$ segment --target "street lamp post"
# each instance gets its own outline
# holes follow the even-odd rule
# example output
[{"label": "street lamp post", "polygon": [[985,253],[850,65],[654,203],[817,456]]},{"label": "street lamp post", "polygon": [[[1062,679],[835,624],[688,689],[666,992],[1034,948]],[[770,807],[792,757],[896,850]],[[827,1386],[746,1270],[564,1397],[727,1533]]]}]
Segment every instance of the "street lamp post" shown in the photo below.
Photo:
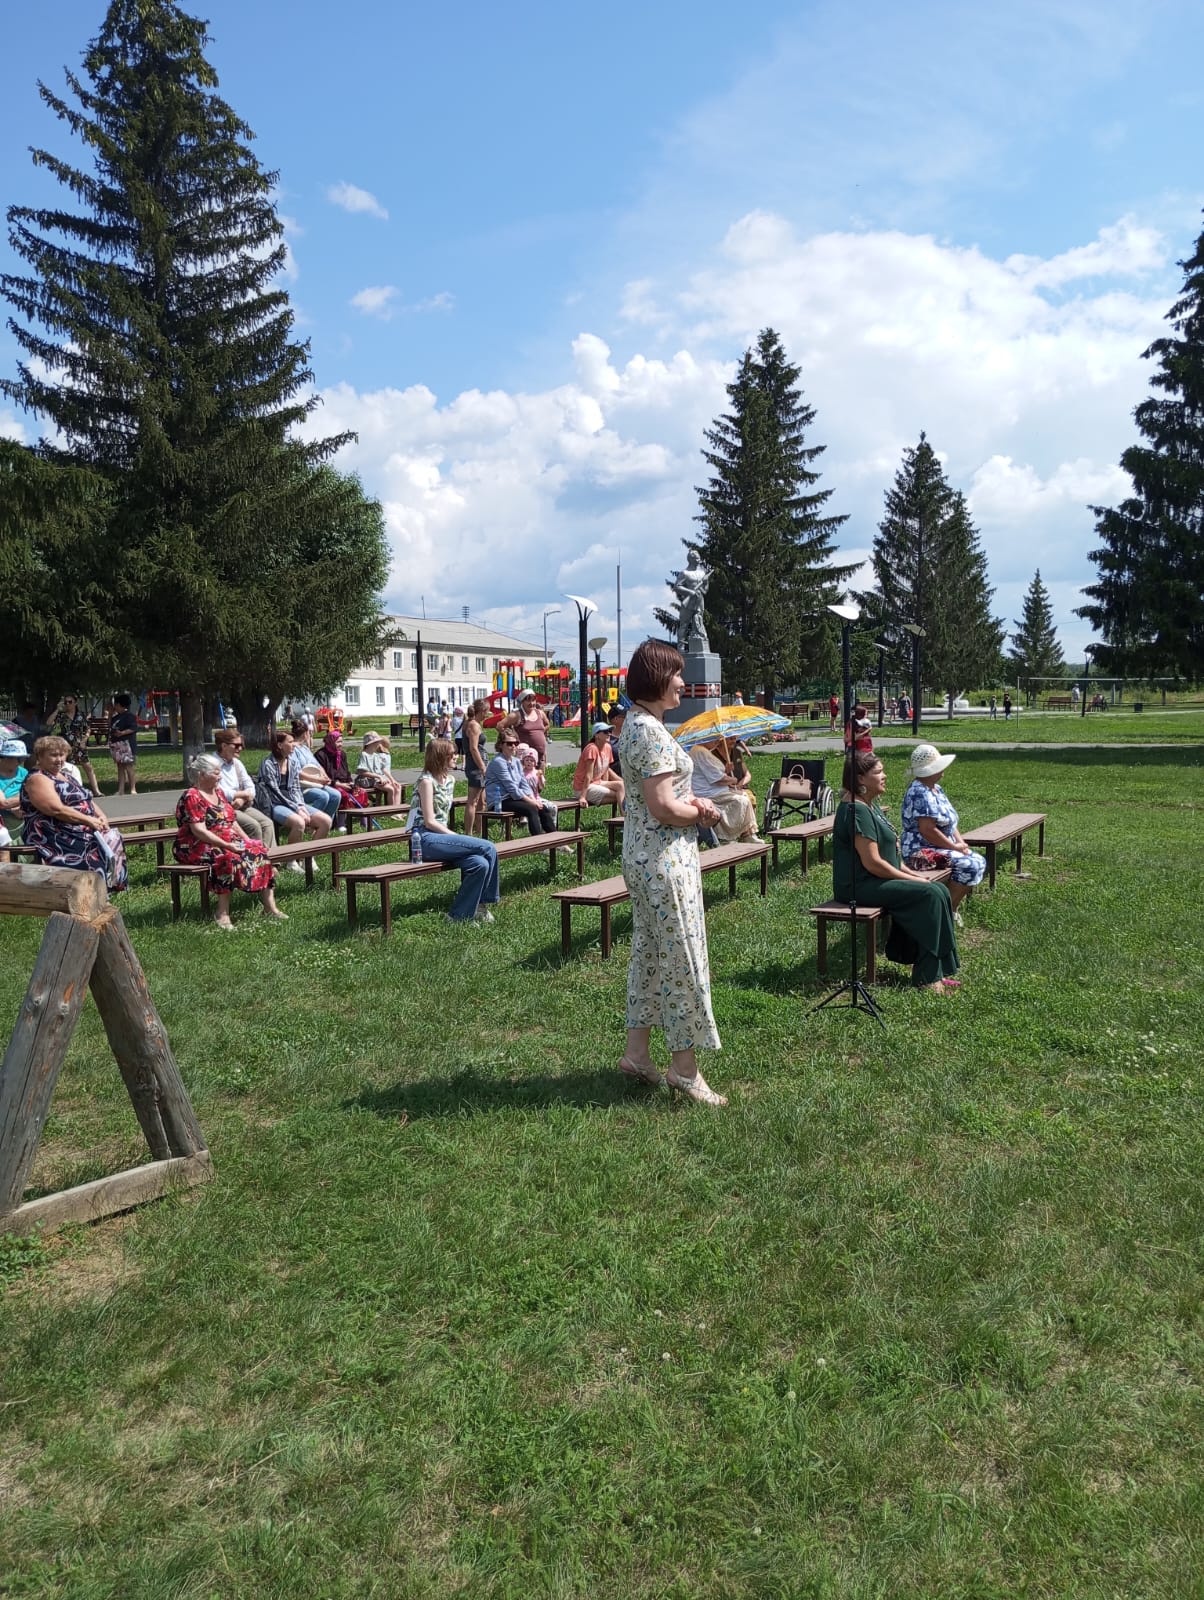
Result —
[{"label": "street lamp post", "polygon": [[560,613],[561,607],[547,609],[543,613],[544,666],[546,673],[549,667],[548,650],[547,620],[548,616]]},{"label": "street lamp post", "polygon": [[601,719],[603,715],[603,702],[601,678],[600,652],[608,642],[606,636],[597,636],[588,641],[589,649],[594,652],[595,688],[595,707],[597,719]]},{"label": "street lamp post", "polygon": [[583,751],[589,741],[588,716],[588,660],[587,625],[589,616],[598,609],[596,604],[587,598],[566,593],[566,597],[573,601],[578,613],[579,625],[579,697],[580,743]]},{"label": "street lamp post", "polygon": [[874,641],[874,647],[878,652],[878,727],[883,728],[885,717],[884,686],[884,661],[889,645],[880,641]]},{"label": "street lamp post", "polygon": [[925,636],[925,630],[917,624],[907,623],[901,625],[903,630],[912,636],[912,691],[913,695],[911,729],[913,735],[918,735],[920,724],[921,671],[920,642]]},{"label": "street lamp post", "polygon": [[851,633],[852,625],[860,618],[860,608],[850,604],[834,604],[826,608],[841,621],[842,634],[841,643],[844,710],[844,721],[846,732],[846,750],[851,747],[847,741],[851,739],[852,716]]}]

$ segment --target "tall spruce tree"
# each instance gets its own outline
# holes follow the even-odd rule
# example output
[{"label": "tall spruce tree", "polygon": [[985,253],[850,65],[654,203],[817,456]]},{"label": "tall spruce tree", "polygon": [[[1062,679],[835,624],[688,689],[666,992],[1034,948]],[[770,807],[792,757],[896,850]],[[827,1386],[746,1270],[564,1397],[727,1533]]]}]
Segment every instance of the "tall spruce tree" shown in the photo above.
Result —
[{"label": "tall spruce tree", "polygon": [[905,450],[903,462],[885,496],[884,515],[874,540],[871,559],[876,587],[859,597],[866,611],[866,627],[890,646],[889,668],[902,675],[910,672],[912,644],[906,625],[920,626],[923,682],[943,689],[950,718],[958,691],[996,676],[1005,629],[989,612],[993,591],[989,585],[986,558],[963,495],[950,486],[933,449],[922,432],[918,446]]},{"label": "tall spruce tree", "polygon": [[[114,507],[106,529],[112,626],[125,630],[130,661],[182,690],[186,758],[202,742],[204,701],[229,682],[232,668],[293,626],[279,598],[299,579],[297,563],[306,540],[321,542],[322,527],[304,524],[307,512],[325,509],[306,481],[345,439],[298,442],[294,431],[313,407],[307,345],[292,339],[293,317],[277,279],[286,249],[271,197],[276,175],[262,170],[248,146],[253,134],[217,94],[217,77],[205,57],[206,28],[171,0],[112,0],[99,34],[85,54],[83,78],[66,73],[72,104],[39,84],[42,99],[92,153],[95,170],[76,168],[40,149],[33,157],[79,199],[81,210],[10,208],[10,238],[32,274],[0,278],[0,288],[26,322],[9,323],[27,359],[0,389],[58,430],[44,455],[87,465],[111,481]],[[379,573],[384,542],[369,559]]]},{"label": "tall spruce tree", "polygon": [[1182,294],[1166,315],[1174,333],[1155,340],[1143,354],[1158,363],[1150,385],[1161,393],[1142,402],[1133,413],[1139,432],[1148,443],[1130,446],[1120,460],[1133,482],[1134,494],[1115,508],[1093,507],[1100,547],[1090,553],[1100,577],[1083,591],[1092,601],[1077,610],[1103,638],[1090,652],[1098,667],[1117,673],[1176,673],[1197,681],[1204,673],[1204,231],[1189,258],[1181,263],[1186,275]]},{"label": "tall spruce tree", "polygon": [[[828,671],[831,633],[818,619],[855,568],[833,564],[834,534],[847,517],[823,514],[832,491],[816,489],[820,475],[813,465],[826,447],[805,442],[816,412],[802,400],[798,367],[789,361],[776,332],[768,327],[744,356],[727,391],[732,408],[707,431],[704,456],[713,473],[707,487],[699,489],[701,534],[685,542],[687,551],[712,572],[704,610],[712,646],[723,658],[725,679],[749,698],[758,687],[771,697],[779,684],[806,668],[813,672]],[[669,626],[673,614],[664,611],[659,620]]]},{"label": "tall spruce tree", "polygon": [[1022,618],[1016,622],[1007,656],[1015,675],[1021,679],[1054,676],[1065,667],[1063,652],[1057,638],[1049,594],[1037,569],[1024,597]]}]

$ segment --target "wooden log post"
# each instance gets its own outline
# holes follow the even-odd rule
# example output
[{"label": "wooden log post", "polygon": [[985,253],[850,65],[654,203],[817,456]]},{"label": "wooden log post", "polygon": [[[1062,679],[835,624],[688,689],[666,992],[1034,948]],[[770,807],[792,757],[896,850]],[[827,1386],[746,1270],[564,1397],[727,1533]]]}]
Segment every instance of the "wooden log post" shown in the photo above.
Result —
[{"label": "wooden log post", "polygon": [[[98,945],[98,932],[93,923],[53,910],[0,1072],[0,1222],[19,1205],[48,1112],[56,1081],[87,992],[89,974]],[[96,875],[72,872],[70,876],[86,880]]]},{"label": "wooden log post", "polygon": [[47,916],[58,911],[89,919],[97,917],[109,901],[104,879],[97,873],[72,869],[47,867],[23,863],[0,864],[0,914],[17,914]]},{"label": "wooden log post", "polygon": [[156,1159],[191,1156],[206,1149],[206,1143],[182,1079],[164,1027],[119,912],[111,907],[97,922],[99,938],[91,974],[91,989],[108,1039],[151,1152]]}]

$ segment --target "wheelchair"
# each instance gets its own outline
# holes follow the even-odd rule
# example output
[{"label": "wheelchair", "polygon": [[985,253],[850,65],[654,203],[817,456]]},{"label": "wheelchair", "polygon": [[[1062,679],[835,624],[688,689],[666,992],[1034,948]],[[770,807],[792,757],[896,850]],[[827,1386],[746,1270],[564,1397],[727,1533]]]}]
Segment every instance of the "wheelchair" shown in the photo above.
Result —
[{"label": "wheelchair", "polygon": [[837,797],[825,778],[825,763],[823,759],[800,760],[792,757],[784,757],[781,764],[781,776],[771,784],[765,799],[762,832],[767,835],[772,829],[798,822],[811,821],[833,814]]}]

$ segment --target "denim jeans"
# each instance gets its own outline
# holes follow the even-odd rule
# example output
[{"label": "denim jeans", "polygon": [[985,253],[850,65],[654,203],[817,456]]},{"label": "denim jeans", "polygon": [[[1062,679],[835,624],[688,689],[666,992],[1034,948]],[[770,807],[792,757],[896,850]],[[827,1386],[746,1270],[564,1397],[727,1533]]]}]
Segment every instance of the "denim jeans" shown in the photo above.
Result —
[{"label": "denim jeans", "polygon": [[338,789],[326,786],[320,787],[303,788],[303,797],[306,805],[312,809],[323,812],[330,817],[333,824],[336,820],[338,810],[342,802],[342,797]]},{"label": "denim jeans", "polygon": [[461,868],[461,884],[450,909],[452,920],[470,920],[481,904],[489,906],[500,900],[498,858],[492,842],[466,835],[434,833],[423,829],[421,833],[421,848],[423,861],[453,862]]}]

